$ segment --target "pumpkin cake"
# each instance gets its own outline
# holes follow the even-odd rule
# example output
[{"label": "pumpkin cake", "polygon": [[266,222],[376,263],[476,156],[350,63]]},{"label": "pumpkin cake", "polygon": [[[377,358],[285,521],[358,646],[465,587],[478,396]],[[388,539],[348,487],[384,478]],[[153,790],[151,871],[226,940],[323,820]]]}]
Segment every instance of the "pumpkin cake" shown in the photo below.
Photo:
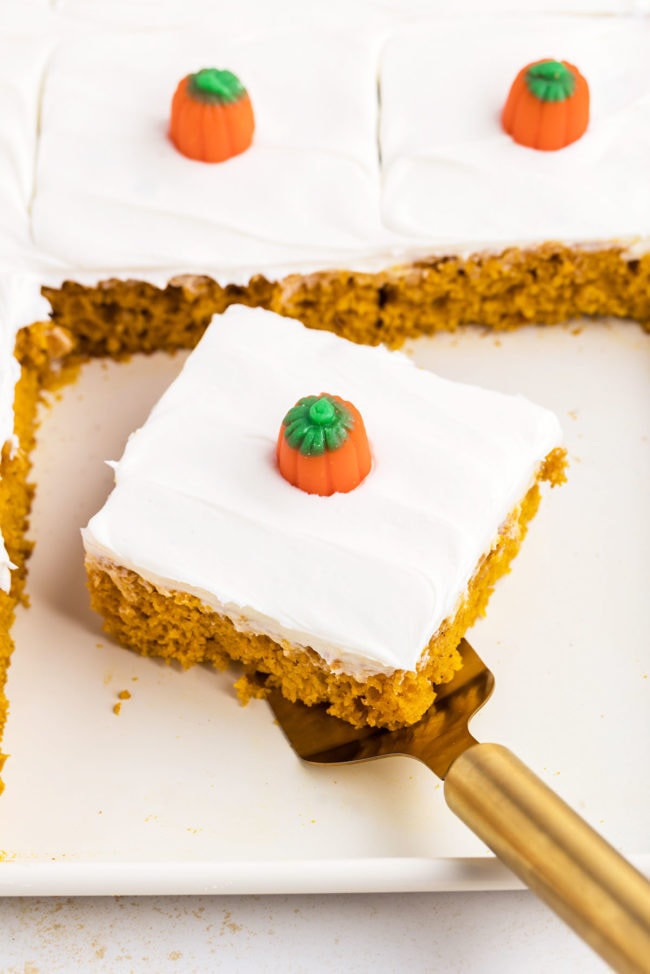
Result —
[{"label": "pumpkin cake", "polygon": [[[149,5],[5,0],[0,15],[0,114],[4,121],[0,162],[0,429],[3,445],[0,476],[0,687],[12,647],[9,630],[16,600],[21,598],[29,544],[24,535],[31,494],[28,473],[39,390],[63,379],[85,357],[194,347],[214,316],[234,304],[259,306],[364,344],[398,347],[407,339],[472,323],[497,329],[603,314],[650,323],[650,199],[647,186],[650,71],[650,18],[614,0],[584,0],[575,14],[511,13],[497,0],[477,14],[471,1],[456,3],[455,16],[442,16],[422,3],[363,0],[283,0],[282,6],[251,0],[206,8],[202,0],[172,0],[157,8],[154,30]],[[515,123],[503,111],[510,93],[520,101],[522,83],[528,106]],[[178,134],[169,109],[179,88],[183,117]],[[216,150],[207,125],[217,115],[223,123]],[[206,160],[226,142],[228,159],[213,163]],[[580,135],[561,122],[581,116]],[[581,77],[590,89],[586,115]],[[551,143],[558,129],[565,131],[559,147]],[[0,695],[0,732],[6,713]]]},{"label": "pumpkin cake", "polygon": [[[115,487],[105,506],[83,531],[91,600],[110,634],[128,647],[183,664],[243,662],[246,674],[262,673],[290,699],[329,703],[331,712],[352,723],[394,727],[415,722],[435,698],[433,685],[448,681],[462,662],[456,648],[466,629],[484,609],[495,580],[506,571],[538,506],[540,481],[562,482],[565,458],[559,424],[552,413],[523,399],[447,381],[416,367],[403,354],[361,346],[263,310],[234,306],[213,322],[140,431],[132,435],[115,470]],[[246,678],[240,684],[245,696],[252,688]]]}]

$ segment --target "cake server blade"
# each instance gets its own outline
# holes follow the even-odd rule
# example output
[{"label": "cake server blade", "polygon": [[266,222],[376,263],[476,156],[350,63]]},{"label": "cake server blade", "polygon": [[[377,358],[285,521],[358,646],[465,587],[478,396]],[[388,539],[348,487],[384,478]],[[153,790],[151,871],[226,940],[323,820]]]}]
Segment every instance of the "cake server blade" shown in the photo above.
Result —
[{"label": "cake server blade", "polygon": [[277,690],[270,690],[268,699],[277,721],[294,750],[306,762],[325,765],[364,761],[391,755],[406,755],[420,760],[445,782],[444,793],[449,808],[531,889],[535,892],[618,972],[650,973],[650,882],[504,746],[491,743],[479,743],[468,730],[468,722],[489,697],[494,686],[494,676],[465,639],[459,647],[464,663],[451,682],[438,688],[435,702],[416,725],[394,731],[374,728],[358,729],[326,713],[326,705],[310,707],[286,700]]}]

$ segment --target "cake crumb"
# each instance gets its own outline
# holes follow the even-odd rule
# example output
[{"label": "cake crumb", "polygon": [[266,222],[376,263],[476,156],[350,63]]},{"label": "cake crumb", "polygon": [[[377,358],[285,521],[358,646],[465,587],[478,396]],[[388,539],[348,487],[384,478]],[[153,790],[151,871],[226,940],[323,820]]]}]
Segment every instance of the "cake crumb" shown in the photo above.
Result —
[{"label": "cake crumb", "polygon": [[263,699],[268,696],[268,692],[252,675],[245,674],[235,681],[234,686],[238,699],[242,705],[246,705],[251,699]]},{"label": "cake crumb", "polygon": [[121,711],[122,705],[122,701],[126,700],[131,699],[131,694],[129,690],[123,689],[117,693],[118,701],[112,708],[115,715],[119,715]]}]

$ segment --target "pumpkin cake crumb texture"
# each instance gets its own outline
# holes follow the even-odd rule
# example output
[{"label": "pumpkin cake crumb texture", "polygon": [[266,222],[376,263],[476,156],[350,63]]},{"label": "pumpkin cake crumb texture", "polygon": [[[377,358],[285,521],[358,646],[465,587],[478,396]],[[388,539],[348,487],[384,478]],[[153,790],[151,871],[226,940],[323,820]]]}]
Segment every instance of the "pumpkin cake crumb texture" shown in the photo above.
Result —
[{"label": "pumpkin cake crumb texture", "polygon": [[554,324],[581,317],[615,317],[635,320],[650,331],[650,253],[629,261],[620,247],[592,251],[549,244],[530,249],[510,248],[499,254],[477,254],[469,258],[447,257],[421,261],[371,274],[341,271],[289,276],[275,282],[258,275],[245,285],[223,287],[207,276],[181,276],[162,288],[145,282],[108,280],[91,287],[67,280],[58,288],[44,287],[43,292],[51,303],[54,322],[73,332],[80,353],[120,357],[140,351],[193,349],[212,317],[235,303],[264,308],[301,321],[307,327],[329,330],[354,342],[400,348],[406,341],[473,324],[504,332],[525,324]]}]

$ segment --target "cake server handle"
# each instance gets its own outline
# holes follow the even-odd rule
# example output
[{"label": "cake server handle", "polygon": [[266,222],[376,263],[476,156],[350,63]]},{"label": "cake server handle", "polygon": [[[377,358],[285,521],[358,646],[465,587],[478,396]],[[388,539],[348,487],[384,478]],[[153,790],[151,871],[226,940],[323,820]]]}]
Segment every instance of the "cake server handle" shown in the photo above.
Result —
[{"label": "cake server handle", "polygon": [[650,882],[626,860],[510,751],[501,745],[477,742],[453,761],[445,778],[445,797],[450,808],[508,867],[616,970],[628,974],[648,974],[650,970]]}]

